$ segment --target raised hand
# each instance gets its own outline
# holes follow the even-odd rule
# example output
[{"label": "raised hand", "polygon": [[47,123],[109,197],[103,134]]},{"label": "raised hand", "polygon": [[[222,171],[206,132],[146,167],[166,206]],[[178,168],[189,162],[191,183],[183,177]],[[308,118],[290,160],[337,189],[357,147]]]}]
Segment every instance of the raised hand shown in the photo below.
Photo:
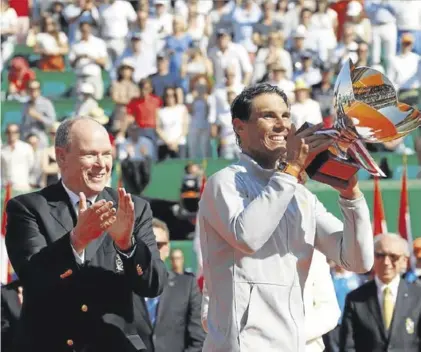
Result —
[{"label": "raised hand", "polygon": [[98,237],[112,225],[116,220],[116,211],[113,207],[113,202],[102,200],[95,202],[92,206],[88,208],[87,205],[86,197],[82,191],[79,195],[80,196],[79,207],[79,214],[77,223],[71,236],[71,242],[76,251],[80,253],[85,249],[90,242]]},{"label": "raised hand", "polygon": [[293,123],[289,132],[287,136],[286,145],[287,152],[286,155],[286,161],[291,165],[295,167],[299,170],[303,170],[309,151],[309,146],[305,143],[305,139],[301,136],[296,134],[296,128]]},{"label": "raised hand", "polygon": [[134,227],[135,217],[134,204],[132,200],[131,195],[126,192],[124,188],[119,188],[118,191],[119,202],[118,209],[116,215],[116,220],[112,226],[108,230],[108,232],[113,239],[115,243],[119,249],[125,250],[131,247],[132,243],[132,235]]}]

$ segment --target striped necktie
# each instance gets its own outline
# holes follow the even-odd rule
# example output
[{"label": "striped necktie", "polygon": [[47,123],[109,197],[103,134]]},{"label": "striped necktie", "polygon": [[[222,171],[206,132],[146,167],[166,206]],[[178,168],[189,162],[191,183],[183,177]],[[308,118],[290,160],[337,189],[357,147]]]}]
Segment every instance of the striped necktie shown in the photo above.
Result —
[{"label": "striped necktie", "polygon": [[393,315],[394,309],[394,304],[391,289],[388,287],[386,287],[383,292],[383,314],[384,324],[386,329],[389,330],[391,323]]}]

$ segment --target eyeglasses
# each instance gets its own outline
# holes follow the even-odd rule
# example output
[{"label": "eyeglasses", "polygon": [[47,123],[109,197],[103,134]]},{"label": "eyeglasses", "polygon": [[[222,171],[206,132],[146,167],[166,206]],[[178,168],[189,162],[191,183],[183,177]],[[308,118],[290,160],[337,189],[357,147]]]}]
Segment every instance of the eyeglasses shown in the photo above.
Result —
[{"label": "eyeglasses", "polygon": [[380,259],[385,259],[386,257],[390,257],[389,258],[392,262],[396,262],[398,260],[402,257],[402,255],[394,254],[391,253],[375,252],[375,258]]},{"label": "eyeglasses", "polygon": [[5,133],[9,135],[13,134],[17,134],[20,132],[17,130],[10,130]]}]

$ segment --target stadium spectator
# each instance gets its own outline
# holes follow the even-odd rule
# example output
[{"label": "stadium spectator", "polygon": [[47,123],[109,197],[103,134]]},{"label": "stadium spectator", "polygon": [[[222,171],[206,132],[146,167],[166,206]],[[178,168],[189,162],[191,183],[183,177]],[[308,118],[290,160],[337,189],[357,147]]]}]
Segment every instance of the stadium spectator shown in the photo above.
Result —
[{"label": "stadium spectator", "polygon": [[318,102],[310,98],[310,88],[305,81],[301,80],[297,80],[295,86],[295,102],[291,106],[291,117],[292,121],[298,130],[305,122],[313,124],[317,124],[323,122],[320,106]]},{"label": "stadium spectator", "polygon": [[102,69],[106,68],[107,60],[107,54],[105,42],[91,33],[91,25],[87,22],[81,22],[80,27],[81,35],[81,39],[72,45],[69,54],[69,60],[74,70],[77,79],[76,86],[87,82],[92,84],[95,89],[94,97],[98,100],[102,99],[104,92],[104,85],[102,77]]},{"label": "stadium spectator", "polygon": [[16,42],[16,38],[18,23],[18,18],[15,10],[9,6],[9,0],[1,0],[0,5],[0,37],[1,43],[0,72],[3,68],[3,66],[13,54],[14,49]]},{"label": "stadium spectator", "polygon": [[1,153],[1,173],[2,185],[11,184],[14,191],[27,192],[31,189],[30,185],[31,181],[30,176],[34,161],[34,153],[32,147],[28,144],[20,140],[20,132],[18,124],[11,123],[6,128],[7,143],[2,146]]},{"label": "stadium spectator", "polygon": [[357,40],[363,41],[367,43],[371,43],[372,39],[372,29],[370,20],[364,16],[363,11],[363,7],[359,1],[353,0],[348,3],[346,11],[346,20],[343,26],[348,26],[353,27],[353,30],[356,35]]},{"label": "stadium spectator", "polygon": [[29,82],[35,79],[36,75],[34,71],[29,68],[28,62],[25,58],[21,57],[14,57],[10,62],[10,68],[8,76],[9,85],[8,86],[8,99],[10,100],[27,101],[28,97],[28,86]]},{"label": "stadium spectator", "polygon": [[129,121],[135,121],[141,129],[141,135],[150,138],[156,144],[156,118],[158,110],[162,105],[162,99],[152,93],[152,87],[151,80],[147,78],[140,81],[139,84],[140,96],[132,99],[127,106],[127,111]]},{"label": "stadium spectator", "polygon": [[268,83],[275,85],[282,89],[285,93],[290,101],[295,101],[294,92],[295,86],[293,82],[287,78],[287,70],[285,66],[280,63],[271,63],[268,79]]},{"label": "stadium spectator", "polygon": [[23,105],[21,126],[20,131],[24,140],[31,133],[37,134],[40,140],[40,144],[43,148],[49,146],[47,132],[50,127],[56,120],[56,112],[52,101],[41,95],[41,87],[40,82],[33,80],[28,85],[28,91],[29,101]]},{"label": "stadium spectator", "polygon": [[112,67],[117,59],[123,52],[126,46],[126,41],[130,30],[130,26],[135,23],[137,16],[132,6],[129,2],[120,0],[109,0],[106,2],[99,6],[99,18],[101,33],[101,38],[105,41],[107,49],[110,68]]},{"label": "stadium spectator", "polygon": [[191,49],[187,53],[186,57],[186,61],[184,65],[186,68],[182,67],[185,71],[186,75],[186,79],[188,82],[190,88],[192,82],[197,75],[207,75],[210,79],[213,75],[213,69],[211,61],[207,58],[197,42],[194,42]]},{"label": "stadium spectator", "polygon": [[65,71],[65,66],[64,55],[68,54],[69,50],[67,37],[65,33],[59,30],[59,26],[51,16],[47,16],[42,18],[41,32],[36,35],[36,43],[34,48],[34,52],[40,54],[41,58],[38,65],[41,70],[46,71]]},{"label": "stadium spectator", "polygon": [[322,115],[324,121],[328,118],[331,124],[332,118],[334,111],[333,103],[334,97],[334,92],[333,77],[334,71],[331,65],[326,64],[322,67],[321,74],[321,79],[320,83],[316,84],[311,87],[311,98],[319,103]]},{"label": "stadium spectator", "polygon": [[98,103],[94,97],[95,89],[91,83],[86,82],[81,84],[77,89],[77,98],[74,110],[74,116],[86,116],[94,109],[98,108]]},{"label": "stadium spectator", "polygon": [[43,172],[42,168],[42,164],[44,149],[40,146],[40,142],[39,137],[35,134],[29,134],[25,141],[32,147],[34,154],[34,162],[30,172],[30,184],[31,188],[36,189],[40,188],[44,186]]},{"label": "stadium spectator", "polygon": [[187,273],[184,269],[184,255],[182,250],[180,249],[173,249],[170,254],[171,268],[172,271],[178,274],[187,274]]},{"label": "stadium spectator", "polygon": [[96,36],[100,34],[99,29],[100,19],[98,10],[95,4],[94,0],[74,0],[73,3],[68,4],[65,8],[63,14],[66,20],[69,25],[68,30],[68,39],[71,46],[82,38],[81,31],[81,23],[89,23],[91,26],[91,33]]},{"label": "stadium spectator", "polygon": [[308,86],[311,86],[320,83],[321,79],[321,74],[319,68],[314,67],[313,62],[313,54],[309,51],[304,51],[301,56],[301,69],[295,71],[293,78],[294,81],[301,80],[305,81]]},{"label": "stadium spectator", "polygon": [[178,102],[175,88],[168,87],[164,89],[163,102],[163,106],[159,109],[157,113],[156,130],[158,138],[158,161],[161,161],[167,158],[186,158],[187,154],[187,136],[189,128],[189,118],[187,108],[182,102]]},{"label": "stadium spectator", "polygon": [[126,109],[128,103],[133,99],[139,96],[139,87],[135,83],[133,79],[134,67],[132,60],[128,59],[122,60],[117,69],[117,79],[113,81],[110,90],[110,94],[112,99],[115,104],[112,119],[112,124],[114,128],[119,128],[125,131],[127,126]]},{"label": "stadium spectator", "polygon": [[396,14],[396,22],[398,33],[398,53],[401,49],[402,37],[405,33],[411,33],[414,38],[414,42],[413,51],[421,56],[421,2],[417,1],[405,0],[391,2]]},{"label": "stadium spectator", "polygon": [[282,31],[283,27],[282,22],[278,20],[275,16],[274,5],[273,1],[269,0],[265,0],[262,4],[262,8],[263,12],[261,19],[253,27],[253,42],[259,49],[267,46],[269,34],[273,32],[278,32]]}]

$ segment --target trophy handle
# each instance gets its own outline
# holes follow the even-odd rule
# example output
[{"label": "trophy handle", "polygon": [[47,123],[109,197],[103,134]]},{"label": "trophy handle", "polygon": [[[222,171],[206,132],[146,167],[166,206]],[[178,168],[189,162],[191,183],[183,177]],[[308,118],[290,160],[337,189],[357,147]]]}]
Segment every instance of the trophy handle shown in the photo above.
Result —
[{"label": "trophy handle", "polygon": [[351,155],[359,165],[369,172],[371,175],[379,177],[386,177],[386,176],[369,153],[363,144],[360,140],[356,140],[355,142],[351,144],[348,150]]}]

